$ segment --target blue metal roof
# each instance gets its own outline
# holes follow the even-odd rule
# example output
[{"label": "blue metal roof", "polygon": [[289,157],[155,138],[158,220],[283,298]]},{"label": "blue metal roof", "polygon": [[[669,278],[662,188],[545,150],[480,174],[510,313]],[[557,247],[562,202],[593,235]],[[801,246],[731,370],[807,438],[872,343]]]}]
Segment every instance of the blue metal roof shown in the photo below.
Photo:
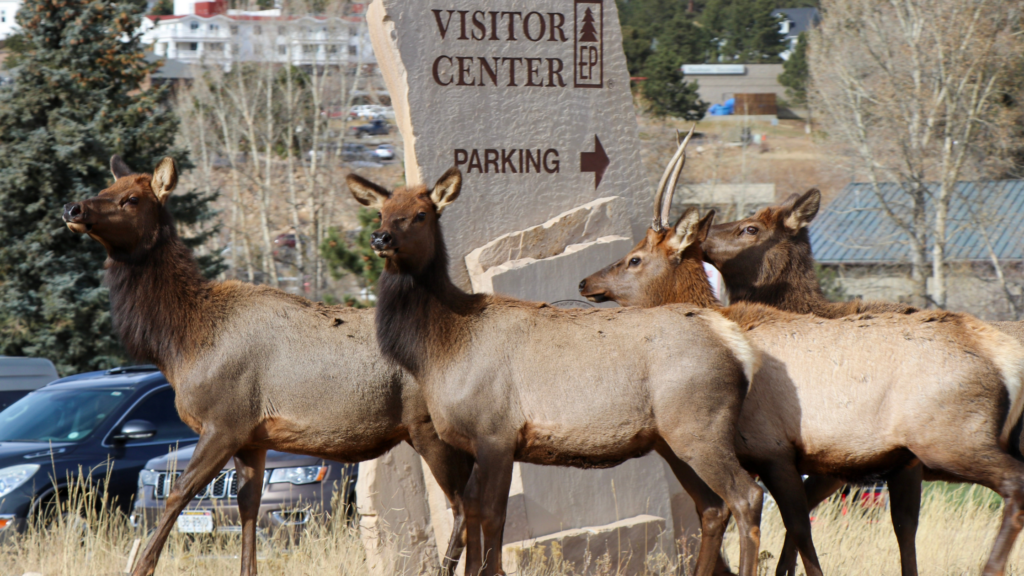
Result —
[{"label": "blue metal roof", "polygon": [[[886,214],[873,185],[869,183],[850,183],[812,223],[810,233],[813,252],[816,260],[826,264],[889,264],[910,262],[909,236]],[[1024,260],[1024,234],[1021,230],[1021,223],[1024,219],[1024,180],[998,181],[958,182],[950,203],[946,247],[949,262],[990,261],[989,244],[1000,260]],[[910,201],[897,183],[882,183],[878,192],[901,218],[909,219]],[[929,229],[934,221],[934,208],[929,198],[925,213]],[[927,248],[930,257],[933,242],[929,236]],[[929,190],[935,190],[938,185],[930,185]]]}]

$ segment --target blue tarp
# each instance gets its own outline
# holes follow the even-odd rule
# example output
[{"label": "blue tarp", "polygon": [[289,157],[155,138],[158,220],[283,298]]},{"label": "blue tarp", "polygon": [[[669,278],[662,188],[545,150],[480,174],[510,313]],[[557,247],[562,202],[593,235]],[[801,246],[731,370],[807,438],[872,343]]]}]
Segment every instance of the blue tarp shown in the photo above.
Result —
[{"label": "blue tarp", "polygon": [[731,115],[734,113],[735,99],[731,98],[726,100],[724,104],[713,104],[708,111],[708,115],[714,116]]}]

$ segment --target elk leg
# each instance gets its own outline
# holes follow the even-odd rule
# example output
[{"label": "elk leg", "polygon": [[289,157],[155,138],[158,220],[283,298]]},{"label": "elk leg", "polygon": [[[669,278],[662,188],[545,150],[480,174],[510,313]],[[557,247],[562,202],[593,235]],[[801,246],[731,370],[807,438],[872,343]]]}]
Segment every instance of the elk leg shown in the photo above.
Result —
[{"label": "elk leg", "polygon": [[994,437],[988,446],[971,445],[969,436],[955,446],[955,453],[948,444],[934,451],[911,446],[911,451],[920,458],[923,465],[930,469],[949,473],[966,481],[985,486],[999,493],[1004,498],[1004,510],[1002,522],[983,572],[984,576],[1002,576],[1012,547],[1024,524],[1024,464],[997,446]]},{"label": "elk leg", "polygon": [[725,502],[684,462],[668,449],[658,449],[659,453],[667,462],[680,483],[694,502],[698,515],[701,519],[701,541],[695,569],[695,576],[731,576],[732,573],[720,553],[730,514]]},{"label": "elk leg", "polygon": [[[514,450],[510,447],[506,448],[496,442],[478,440],[475,453],[476,462],[466,491],[467,521],[467,557],[466,572],[467,576],[479,574],[486,576],[504,575],[501,562],[501,547],[514,459]],[[475,542],[478,538],[482,546]]]},{"label": "elk leg", "polygon": [[[808,504],[808,508],[812,511],[822,502],[842,487],[844,483],[843,481],[829,476],[819,475],[812,475],[804,483],[804,489]],[[776,576],[796,576],[796,564],[798,556],[797,542],[787,530],[784,543],[776,570]]]},{"label": "elk leg", "polygon": [[804,568],[808,576],[821,576],[822,572],[811,537],[810,511],[805,490],[798,471],[794,466],[783,464],[773,464],[760,471],[761,478],[776,501],[787,532],[787,538],[792,537],[803,559]]},{"label": "elk leg", "polygon": [[237,501],[242,527],[241,576],[256,576],[257,571],[256,535],[258,516],[262,492],[266,453],[266,449],[251,449],[239,451],[234,457],[236,473],[239,477],[239,484]]},{"label": "elk leg", "polygon": [[923,467],[919,462],[911,466],[899,471],[892,477],[888,481],[890,496],[891,517],[900,552],[902,576],[917,576],[916,547],[916,533],[918,525],[920,510],[922,487]]},{"label": "elk leg", "polygon": [[213,480],[241,444],[231,437],[215,434],[210,426],[209,432],[201,435],[192,457],[185,470],[175,483],[166,500],[165,509],[155,531],[132,573],[133,576],[152,576],[164,545],[181,512],[203,487]]},{"label": "elk leg", "polygon": [[442,575],[453,576],[466,543],[465,525],[464,494],[473,466],[473,458],[468,454],[456,449],[440,440],[432,426],[424,426],[410,431],[413,446],[427,464],[436,481],[450,503],[453,515],[453,526],[446,553],[442,563]]},{"label": "elk leg", "polygon": [[757,570],[758,549],[760,542],[760,520],[763,501],[763,492],[740,465],[731,445],[733,435],[725,435],[730,441],[720,447],[711,443],[686,446],[687,451],[675,448],[680,444],[670,442],[674,450],[712,490],[725,500],[736,519],[740,541],[740,562],[739,575],[744,576],[756,576]]}]

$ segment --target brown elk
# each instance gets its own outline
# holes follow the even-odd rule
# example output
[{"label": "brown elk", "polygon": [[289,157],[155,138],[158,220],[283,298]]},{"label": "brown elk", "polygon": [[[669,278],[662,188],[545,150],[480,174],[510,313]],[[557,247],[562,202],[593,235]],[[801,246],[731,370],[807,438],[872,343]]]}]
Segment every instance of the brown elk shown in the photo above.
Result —
[{"label": "brown elk", "polygon": [[473,474],[465,495],[467,573],[497,574],[501,572],[501,543],[513,461],[584,467],[610,467],[653,450],[664,456],[684,485],[699,484],[711,490],[696,496],[707,504],[702,520],[705,530],[697,567],[701,576],[711,573],[729,509],[737,517],[741,541],[740,574],[755,575],[762,492],[737,462],[733,445],[735,422],[757,359],[735,325],[713,312],[686,305],[646,310],[564,310],[496,295],[467,294],[453,284],[448,274],[448,257],[438,217],[461,193],[461,173],[453,167],[430,189],[422,185],[402,187],[392,192],[355,175],[348,176],[348,186],[358,201],[381,211],[381,227],[372,234],[372,248],[387,260],[378,286],[377,335],[383,354],[408,370],[421,384],[431,416],[441,439],[474,455]]},{"label": "brown elk", "polygon": [[[661,187],[655,209],[655,225],[624,259],[583,280],[580,293],[593,300],[652,306],[681,302],[701,303],[739,323],[763,355],[739,420],[737,452],[746,469],[760,474],[779,505],[788,533],[803,556],[807,574],[821,574],[810,536],[809,503],[800,483],[800,472],[857,481],[878,476],[901,480],[891,483],[894,522],[902,545],[908,533],[899,529],[899,520],[911,512],[916,526],[917,510],[897,510],[919,502],[921,461],[938,478],[979,483],[999,492],[1006,502],[1002,525],[984,573],[1002,574],[1010,550],[1024,520],[1024,464],[1018,459],[1020,446],[1011,446],[1010,431],[1019,423],[1022,409],[1021,378],[1024,367],[1024,349],[1012,339],[968,315],[939,312],[862,314],[834,321],[799,315],[744,301],[724,309],[714,298],[701,263],[704,257],[702,246],[714,213],[700,220],[692,208],[672,228],[664,229],[659,224],[668,218],[661,204]],[[789,569],[780,562],[778,575]],[[918,489],[916,497],[903,491]],[[673,158],[676,169],[683,161]]]},{"label": "brown elk", "polygon": [[139,576],[153,575],[161,550],[180,512],[233,456],[241,478],[237,501],[242,525],[241,574],[256,575],[256,522],[260,503],[266,450],[275,449],[354,463],[380,455],[406,440],[424,457],[452,504],[456,516],[455,529],[443,568],[453,574],[462,546],[462,493],[471,472],[471,457],[438,440],[419,389],[408,375],[381,357],[374,337],[373,311],[327,306],[270,288],[235,282],[210,282],[202,277],[190,251],[180,240],[165,204],[178,181],[175,162],[166,157],[151,174],[135,174],[116,156],[110,161],[115,183],[95,197],[65,206],[63,217],[69,229],[96,239],[107,250],[106,275],[114,320],[126,350],[137,360],[150,361],[160,368],[176,392],[175,403],[182,420],[200,435],[193,457],[167,497],[165,512],[132,574]]},{"label": "brown elk", "polygon": [[[820,192],[814,189],[802,194],[793,194],[784,203],[762,209],[749,218],[712,226],[703,245],[705,258],[721,269],[731,300],[763,303],[790,312],[807,313],[826,318],[838,318],[863,312],[915,312],[914,308],[904,304],[874,301],[829,302],[825,298],[816,274],[808,230],[820,207]],[[918,466],[888,483],[893,494],[893,521],[900,547],[903,576],[917,576],[915,537],[920,506],[921,479],[934,479],[933,473]],[[815,475],[806,482],[808,501],[813,508],[844,485],[841,479]],[[990,324],[1024,345],[1024,322],[994,322]],[[788,536],[780,556],[779,565],[788,567],[789,573],[795,573],[796,553],[795,542]]]},{"label": "brown elk", "polygon": [[917,310],[905,304],[857,300],[839,303],[827,301],[814,270],[808,226],[819,210],[822,195],[815,188],[801,195],[794,194],[783,204],[763,208],[749,218],[713,226],[704,244],[705,257],[721,271],[732,302],[757,302],[795,313],[835,318],[868,312],[890,312],[909,313]]}]

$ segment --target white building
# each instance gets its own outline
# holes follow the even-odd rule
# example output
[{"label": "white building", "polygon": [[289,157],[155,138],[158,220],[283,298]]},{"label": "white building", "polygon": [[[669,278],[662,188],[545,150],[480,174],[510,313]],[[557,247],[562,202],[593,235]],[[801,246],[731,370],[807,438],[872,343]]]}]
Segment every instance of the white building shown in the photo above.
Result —
[{"label": "white building", "polygon": [[0,41],[4,40],[16,30],[15,16],[23,0],[0,0]]},{"label": "white building", "polygon": [[175,16],[146,16],[142,42],[153,45],[154,55],[187,63],[229,61],[255,61],[290,62],[294,65],[376,63],[362,16],[340,17],[311,16],[293,17],[281,16],[279,9],[250,12],[225,9],[225,2],[197,2],[193,0],[175,0]]}]

